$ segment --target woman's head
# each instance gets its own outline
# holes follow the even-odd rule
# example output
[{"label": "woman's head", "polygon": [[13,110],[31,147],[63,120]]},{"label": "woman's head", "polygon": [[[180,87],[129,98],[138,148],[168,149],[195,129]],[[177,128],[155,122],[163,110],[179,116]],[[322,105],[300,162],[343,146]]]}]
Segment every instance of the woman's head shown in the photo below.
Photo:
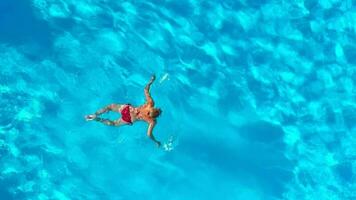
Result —
[{"label": "woman's head", "polygon": [[159,117],[159,116],[161,113],[162,112],[160,108],[153,108],[153,109],[150,113],[150,117],[155,118]]}]

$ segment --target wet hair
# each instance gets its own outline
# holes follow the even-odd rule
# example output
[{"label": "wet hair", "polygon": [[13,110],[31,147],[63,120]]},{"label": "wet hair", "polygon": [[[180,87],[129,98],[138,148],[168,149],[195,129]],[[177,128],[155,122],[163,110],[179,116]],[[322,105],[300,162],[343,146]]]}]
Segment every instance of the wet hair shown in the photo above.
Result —
[{"label": "wet hair", "polygon": [[155,118],[159,117],[159,116],[161,113],[162,112],[160,108],[153,108],[153,111],[150,112],[150,116],[153,118]]}]

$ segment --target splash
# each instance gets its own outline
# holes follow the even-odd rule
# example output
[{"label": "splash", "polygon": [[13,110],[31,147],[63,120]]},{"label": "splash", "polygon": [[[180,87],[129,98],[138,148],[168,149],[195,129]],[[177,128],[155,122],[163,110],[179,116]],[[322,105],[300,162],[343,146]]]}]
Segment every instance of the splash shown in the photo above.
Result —
[{"label": "splash", "polygon": [[171,135],[168,140],[168,141],[163,144],[162,146],[164,150],[165,151],[169,152],[174,150],[175,146],[177,146],[177,141],[175,136]]}]

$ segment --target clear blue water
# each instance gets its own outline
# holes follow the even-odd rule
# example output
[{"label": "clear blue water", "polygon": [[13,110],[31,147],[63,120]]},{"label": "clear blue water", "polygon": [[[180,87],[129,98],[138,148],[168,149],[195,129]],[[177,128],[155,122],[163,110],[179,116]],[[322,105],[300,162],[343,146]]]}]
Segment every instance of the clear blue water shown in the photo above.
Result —
[{"label": "clear blue water", "polygon": [[[41,200],[92,199],[124,200],[129,199],[167,199],[171,200],[222,199],[226,200],[327,199],[356,199],[356,86],[356,8],[353,0],[302,0],[280,1],[257,0],[253,1],[241,0],[209,1],[177,0],[124,1],[114,0],[0,0],[0,199],[37,199]],[[139,105],[144,102],[143,88],[152,74],[157,74],[157,80],[152,87],[152,95],[163,112],[154,131],[155,136],[164,143],[164,148],[157,148],[146,136],[146,124],[142,123],[117,128],[83,120],[83,116],[111,103],[128,103]],[[111,113],[108,117],[114,118],[119,116]]]}]

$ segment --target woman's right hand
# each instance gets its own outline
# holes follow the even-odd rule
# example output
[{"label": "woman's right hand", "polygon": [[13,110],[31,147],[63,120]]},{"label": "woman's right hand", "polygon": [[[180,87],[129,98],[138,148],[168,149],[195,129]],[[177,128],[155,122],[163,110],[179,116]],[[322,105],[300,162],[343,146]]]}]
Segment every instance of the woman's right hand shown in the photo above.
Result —
[{"label": "woman's right hand", "polygon": [[86,121],[90,121],[95,119],[96,117],[96,115],[94,114],[90,114],[92,115],[86,115],[85,117]]},{"label": "woman's right hand", "polygon": [[151,76],[151,78],[150,82],[152,83],[155,79],[156,78],[154,74]]}]

